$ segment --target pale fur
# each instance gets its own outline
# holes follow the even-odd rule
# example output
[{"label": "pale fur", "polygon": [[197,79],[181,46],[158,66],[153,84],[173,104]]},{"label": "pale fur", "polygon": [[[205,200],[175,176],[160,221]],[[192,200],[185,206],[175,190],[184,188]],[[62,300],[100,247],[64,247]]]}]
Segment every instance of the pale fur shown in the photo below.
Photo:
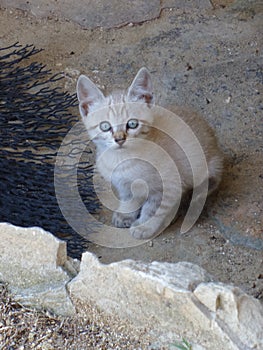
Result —
[{"label": "pale fur", "polygon": [[[222,170],[222,158],[213,132],[205,120],[192,111],[176,107],[169,109],[183,120],[191,129],[197,138],[191,136],[191,132],[181,123],[167,110],[155,107],[153,101],[152,84],[150,74],[146,68],[142,68],[138,73],[127,92],[115,92],[106,97],[88,78],[82,75],[78,80],[77,91],[81,116],[91,138],[96,146],[96,167],[105,180],[112,183],[118,194],[120,201],[119,209],[113,214],[112,223],[118,227],[130,227],[130,232],[134,238],[147,239],[152,237],[170,224],[180,203],[181,195],[193,188],[193,172],[191,168],[195,169],[196,184],[201,186],[205,181],[209,181],[209,194],[215,190],[220,182]],[[165,130],[161,131],[164,122],[171,123],[170,129],[174,129],[173,138],[167,136]],[[103,120],[110,122],[112,129],[106,132],[100,131],[100,124]],[[200,161],[200,150],[195,146],[198,138],[206,160],[207,167]],[[136,118],[139,122],[139,126],[134,129],[127,129],[127,121]],[[142,179],[145,183],[135,180]],[[146,192],[145,182],[148,188]]]}]

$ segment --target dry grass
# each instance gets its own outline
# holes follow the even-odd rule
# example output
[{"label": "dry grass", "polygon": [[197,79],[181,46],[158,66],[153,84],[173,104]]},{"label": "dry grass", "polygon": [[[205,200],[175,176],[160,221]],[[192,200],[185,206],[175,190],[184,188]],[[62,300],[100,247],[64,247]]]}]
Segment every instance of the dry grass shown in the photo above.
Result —
[{"label": "dry grass", "polygon": [[65,318],[51,315],[46,312],[33,311],[26,308],[14,301],[3,284],[0,284],[0,350],[18,350],[37,349],[46,350],[57,349],[82,350],[95,349],[108,350],[129,349],[133,350],[146,349],[146,343],[142,343],[138,335],[127,334],[124,329],[116,330],[116,327],[113,328],[108,324],[91,316],[91,319],[86,319],[82,317],[74,318]]}]

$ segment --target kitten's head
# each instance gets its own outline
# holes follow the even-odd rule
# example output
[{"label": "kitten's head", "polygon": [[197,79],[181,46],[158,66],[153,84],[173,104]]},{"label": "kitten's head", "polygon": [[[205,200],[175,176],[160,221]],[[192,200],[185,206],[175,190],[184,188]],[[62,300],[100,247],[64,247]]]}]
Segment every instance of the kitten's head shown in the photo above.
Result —
[{"label": "kitten's head", "polygon": [[153,121],[153,115],[151,107],[153,102],[152,84],[150,74],[146,68],[141,68],[128,89],[126,93],[116,92],[106,97],[101,91],[90,79],[83,75],[80,76],[77,83],[77,94],[79,102],[79,108],[81,116],[91,138],[96,144],[107,148],[115,145],[117,148],[127,144],[137,138],[146,138]]}]

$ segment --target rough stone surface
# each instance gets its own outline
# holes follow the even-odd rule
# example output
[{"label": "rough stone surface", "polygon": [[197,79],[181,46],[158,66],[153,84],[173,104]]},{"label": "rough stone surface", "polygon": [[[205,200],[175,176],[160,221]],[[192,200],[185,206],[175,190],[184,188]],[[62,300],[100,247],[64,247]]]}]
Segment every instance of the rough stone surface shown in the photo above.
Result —
[{"label": "rough stone surface", "polygon": [[42,0],[36,0],[31,2],[23,0],[19,1],[15,0],[0,0],[0,6],[7,7],[13,7],[22,10],[31,12],[34,16],[47,18],[54,17],[70,20],[80,25],[85,28],[90,29],[99,27],[108,28],[118,27],[130,24],[135,24],[144,22],[158,18],[160,16],[162,9],[169,8],[191,8],[202,9],[211,8],[211,4],[209,0],[167,0],[163,1],[157,0],[146,1],[142,0],[131,1],[109,0],[79,0],[77,6],[73,5],[71,0],[62,0],[58,2],[53,2]]},{"label": "rough stone surface", "polygon": [[202,283],[195,289],[194,294],[199,300],[202,303],[215,315],[215,321],[234,342],[241,348],[248,348],[255,349],[263,347],[262,327],[263,325],[263,311],[262,304],[244,293],[238,288],[232,286],[215,283],[206,284]]},{"label": "rough stone surface", "polygon": [[90,253],[84,253],[82,259],[80,271],[77,277],[70,282],[68,286],[72,299],[86,305],[95,305],[108,315],[128,320],[135,327],[148,329],[154,341],[161,340],[166,345],[172,342],[175,334],[186,334],[186,338],[208,349],[259,349],[262,345],[260,327],[263,323],[262,307],[259,302],[243,293],[240,289],[211,281],[211,277],[201,268],[190,263],[182,262],[175,264],[153,262],[148,264],[128,260],[107,265],[101,264],[95,256]]},{"label": "rough stone surface", "polygon": [[129,1],[109,0],[105,1],[81,0],[78,1],[78,6],[72,6],[72,1],[68,0],[64,0],[57,2],[50,2],[39,0],[31,2],[27,1],[19,1],[1,0],[0,5],[5,6],[12,6],[24,10],[29,11],[34,15],[38,17],[47,17],[54,16],[74,21],[75,22],[86,28],[90,28],[103,27],[108,28],[116,26],[116,27],[128,24],[133,22],[138,23],[158,17],[160,13],[160,0],[143,1],[145,0]]},{"label": "rough stone surface", "polygon": [[188,262],[171,263],[159,262],[146,263],[127,260],[106,265],[101,263],[92,253],[87,252],[83,254],[79,270],[77,264],[67,258],[65,244],[40,228],[23,228],[4,223],[0,223],[0,280],[7,283],[16,300],[27,306],[42,309],[61,315],[73,315],[77,311],[90,318],[90,309],[97,310],[102,316],[111,317],[113,322],[120,322],[140,332],[144,330],[152,340],[154,346],[159,349],[170,344],[179,337],[184,337],[194,344],[199,345],[193,349],[212,349],[237,350],[260,349],[263,345],[262,339],[263,309],[259,301],[247,295],[236,287],[214,282],[212,277],[202,268]]},{"label": "rough stone surface", "polygon": [[[66,243],[59,240],[52,235],[37,227],[29,228],[23,228],[0,222],[0,280],[9,284],[11,292],[16,295],[16,299],[25,305],[29,305],[32,307],[47,309],[55,313],[65,315],[70,315],[74,313],[74,307],[69,298],[65,287],[75,270],[67,257],[66,250]],[[66,272],[66,267],[70,265],[72,270]]]}]

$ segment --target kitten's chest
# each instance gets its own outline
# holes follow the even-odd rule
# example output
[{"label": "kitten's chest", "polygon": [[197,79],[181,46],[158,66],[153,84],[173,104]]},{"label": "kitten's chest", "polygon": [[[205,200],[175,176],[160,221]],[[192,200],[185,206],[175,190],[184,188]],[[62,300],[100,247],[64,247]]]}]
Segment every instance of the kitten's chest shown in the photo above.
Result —
[{"label": "kitten's chest", "polygon": [[97,155],[97,159],[96,164],[97,169],[104,178],[108,181],[113,183],[122,181],[127,182],[133,181],[139,177],[147,177],[149,170],[149,163],[147,160],[147,152],[140,152],[129,149],[130,150],[120,150],[116,150],[108,151]]}]

